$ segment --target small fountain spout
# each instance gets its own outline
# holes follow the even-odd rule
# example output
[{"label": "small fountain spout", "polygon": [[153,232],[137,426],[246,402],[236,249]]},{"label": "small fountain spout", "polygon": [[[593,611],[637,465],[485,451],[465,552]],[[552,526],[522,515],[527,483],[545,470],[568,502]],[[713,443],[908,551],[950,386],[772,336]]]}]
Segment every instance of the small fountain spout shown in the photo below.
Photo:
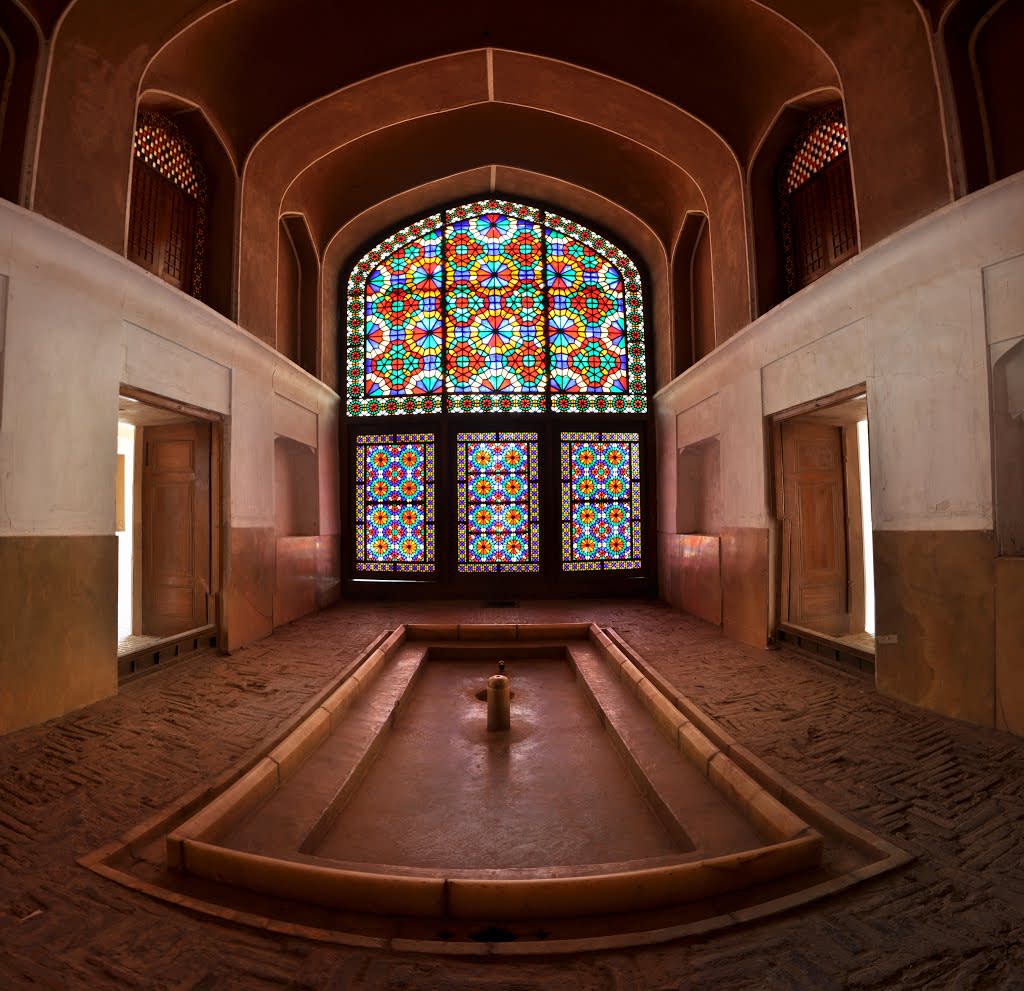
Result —
[{"label": "small fountain spout", "polygon": [[498,663],[499,673],[490,677],[487,684],[487,728],[489,732],[504,731],[510,729],[510,692],[509,679],[504,673],[505,662],[501,659]]}]

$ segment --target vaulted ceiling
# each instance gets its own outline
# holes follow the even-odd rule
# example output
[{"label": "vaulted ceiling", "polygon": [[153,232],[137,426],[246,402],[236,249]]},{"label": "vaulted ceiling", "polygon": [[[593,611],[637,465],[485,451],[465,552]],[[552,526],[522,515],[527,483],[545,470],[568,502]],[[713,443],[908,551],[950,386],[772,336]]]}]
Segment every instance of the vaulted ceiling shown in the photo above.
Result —
[{"label": "vaulted ceiling", "polygon": [[[717,280],[732,289],[721,318],[730,333],[751,317],[749,172],[760,147],[785,107],[843,99],[850,125],[862,244],[868,244],[949,199],[948,173],[930,36],[944,2],[840,0],[650,0],[509,6],[394,0],[386,6],[309,0],[162,0],[15,0],[53,42],[32,206],[118,250],[123,246],[132,123],[140,102],[201,118],[221,149],[238,190],[238,243],[275,245],[278,220],[287,211],[304,214],[321,256],[348,225],[387,204],[474,169],[537,177],[535,192],[558,207],[581,200],[601,216],[624,210],[633,220],[632,242],[651,232],[667,266],[688,212],[709,216]],[[259,251],[240,249],[237,265],[237,316],[257,333],[274,317],[265,287],[273,269]],[[82,197],[82,162],[105,183]]]}]

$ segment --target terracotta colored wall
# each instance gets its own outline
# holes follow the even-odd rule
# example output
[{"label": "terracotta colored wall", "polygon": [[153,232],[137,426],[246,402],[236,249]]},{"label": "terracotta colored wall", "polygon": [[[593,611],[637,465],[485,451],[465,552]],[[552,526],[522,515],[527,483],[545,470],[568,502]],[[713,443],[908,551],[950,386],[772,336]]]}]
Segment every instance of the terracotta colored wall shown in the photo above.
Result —
[{"label": "terracotta colored wall", "polygon": [[878,632],[882,634],[876,650],[877,685],[882,691],[918,705],[976,723],[993,726],[995,695],[994,561],[992,535],[983,531],[874,531],[875,578]]},{"label": "terracotta colored wall", "polygon": [[[7,44],[0,44],[0,85],[7,84],[6,102],[0,126],[0,196],[15,202],[21,202],[21,185],[38,56],[39,42],[34,27],[18,6],[9,0],[0,3],[0,29]],[[13,51],[8,52],[8,44]]]},{"label": "terracotta colored wall", "polygon": [[1024,557],[995,559],[995,726],[1024,736]]},{"label": "terracotta colored wall", "polygon": [[1024,169],[1024,107],[1020,98],[1021,86],[1021,57],[1024,50],[1024,4],[1016,0],[1006,0],[986,23],[977,36],[976,47],[976,60],[991,147],[993,179],[998,180]]},{"label": "terracotta colored wall", "polygon": [[298,286],[298,317],[299,343],[297,363],[311,374],[321,377],[322,360],[321,355],[321,339],[319,329],[320,281],[320,270],[318,253],[312,240],[308,225],[301,214],[283,217],[282,224],[287,230],[296,255]]},{"label": "terracotta colored wall", "polygon": [[915,2],[876,3],[867,8],[858,0],[824,3],[813,0],[772,0],[771,6],[805,30],[828,51],[839,72],[851,137],[852,167],[862,248],[868,247],[950,201],[951,194],[941,112],[928,26]]},{"label": "terracotta colored wall", "polygon": [[715,297],[711,252],[711,235],[707,224],[699,236],[694,252],[691,272],[692,318],[694,349],[694,359],[699,360],[713,351],[716,345],[716,312],[719,302]]},{"label": "terracotta colored wall", "polygon": [[767,528],[725,527],[721,537],[722,623],[725,634],[753,646],[765,646],[768,640],[769,564],[768,558],[769,536]]},{"label": "terracotta colored wall", "polygon": [[0,734],[33,724],[87,704],[116,691],[116,611],[117,552],[115,535],[101,536],[0,536],[0,628],[3,632],[0,659]]},{"label": "terracotta colored wall", "polygon": [[722,583],[720,537],[692,534],[663,534],[660,544],[660,557],[663,561],[661,597],[670,604],[717,626],[722,626],[723,587]]},{"label": "terracotta colored wall", "polygon": [[[287,202],[287,209],[310,209],[321,197],[313,188],[335,188],[352,202],[328,218],[309,217],[322,251],[330,237],[362,211],[444,179],[457,167],[468,168],[495,161],[498,169],[549,177],[550,184],[594,188],[612,203],[620,203],[663,231],[662,254],[688,209],[705,208],[677,192],[690,182],[679,168],[682,161],[693,183],[715,190],[707,210],[712,216],[715,264],[722,267],[722,279],[737,288],[723,300],[719,322],[733,333],[749,319],[745,226],[740,175],[733,155],[709,129],[663,103],[599,75],[543,59],[495,51],[490,92],[485,53],[469,53],[373,79],[316,103],[259,143],[245,169],[241,238],[253,248],[242,254],[239,289],[240,321],[264,339],[268,336],[267,260],[261,252],[286,187],[309,164],[345,144],[345,153],[338,161],[342,170],[362,161],[362,136],[375,145],[388,139],[387,129],[429,117],[429,127],[415,144],[424,150],[401,169],[380,166],[396,156],[371,156],[347,183],[316,179],[304,199],[297,185]],[[563,140],[546,140],[529,159],[509,161],[505,142],[496,142],[485,159],[446,158],[451,142],[440,140],[446,117],[474,104],[485,105],[465,113],[521,116],[525,112],[562,118]],[[603,134],[605,152],[575,157],[571,152],[581,140],[593,143]],[[589,217],[609,212],[592,194]],[[368,203],[356,198],[367,182],[376,191]],[[657,170],[676,179],[651,181]],[[478,126],[472,132],[490,134],[492,129]],[[338,210],[335,193],[326,205]],[[617,167],[622,160],[631,160],[631,168]],[[524,137],[524,157],[530,145]]]},{"label": "terracotta colored wall", "polygon": [[278,247],[276,348],[284,355],[294,361],[298,360],[300,307],[299,303],[300,277],[297,257],[286,227],[283,223],[279,226]]},{"label": "terracotta colored wall", "polygon": [[693,302],[692,279],[694,251],[707,219],[700,213],[688,213],[684,220],[672,259],[673,326],[671,357],[673,378],[684,371],[694,362],[693,335]]}]

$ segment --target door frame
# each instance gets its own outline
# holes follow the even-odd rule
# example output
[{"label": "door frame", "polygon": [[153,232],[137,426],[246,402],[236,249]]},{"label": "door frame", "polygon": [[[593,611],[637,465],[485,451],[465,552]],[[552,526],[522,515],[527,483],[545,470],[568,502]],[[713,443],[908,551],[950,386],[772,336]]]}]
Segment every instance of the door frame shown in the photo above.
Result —
[{"label": "door frame", "polygon": [[[783,532],[785,516],[785,484],[782,441],[782,427],[784,423],[821,411],[840,406],[861,398],[867,401],[867,383],[861,383],[777,412],[766,417],[768,430],[768,479],[775,548],[770,555],[770,563],[774,570],[772,586],[770,627],[773,639],[778,639],[788,621],[789,575],[789,564]],[[849,512],[845,518],[844,528],[848,559],[850,536]],[[814,634],[824,640],[834,639],[829,634]],[[871,534],[861,533],[862,540],[870,539]],[[844,492],[846,488],[846,470],[844,466]]]},{"label": "door frame", "polygon": [[[191,419],[208,422],[210,426],[210,591],[210,620],[207,625],[213,627],[218,646],[226,643],[226,621],[223,591],[226,583],[228,530],[223,521],[227,520],[225,459],[227,448],[227,421],[223,414],[122,383],[119,389],[119,395],[158,409],[174,412]],[[138,606],[141,594],[141,568],[134,568],[133,613]],[[141,516],[136,505],[136,531],[133,535],[133,546],[137,546]],[[136,467],[136,493],[141,475],[142,467],[140,462]]]}]

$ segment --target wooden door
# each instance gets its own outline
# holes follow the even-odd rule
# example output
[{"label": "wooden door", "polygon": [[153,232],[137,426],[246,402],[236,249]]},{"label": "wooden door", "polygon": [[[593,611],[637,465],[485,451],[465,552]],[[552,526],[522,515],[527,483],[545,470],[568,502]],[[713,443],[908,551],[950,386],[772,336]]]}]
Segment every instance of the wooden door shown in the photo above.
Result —
[{"label": "wooden door", "polygon": [[206,625],[209,621],[208,598],[210,587],[210,424],[197,421],[143,427],[142,519],[142,632],[147,635],[171,635]]},{"label": "wooden door", "polygon": [[783,578],[784,618],[790,622],[826,634],[841,635],[849,632],[845,497],[842,432],[839,427],[810,422],[788,421],[781,426],[784,500],[783,529]]}]

